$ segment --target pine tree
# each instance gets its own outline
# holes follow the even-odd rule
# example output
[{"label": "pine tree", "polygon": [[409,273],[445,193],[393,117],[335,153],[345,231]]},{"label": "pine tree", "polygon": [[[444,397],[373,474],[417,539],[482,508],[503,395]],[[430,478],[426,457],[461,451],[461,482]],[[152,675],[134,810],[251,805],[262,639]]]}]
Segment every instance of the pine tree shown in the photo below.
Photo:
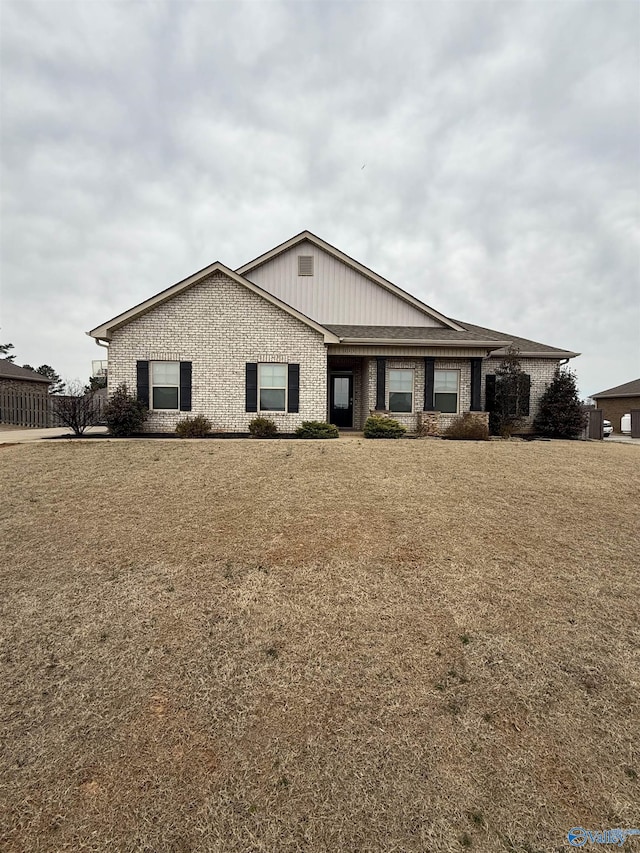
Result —
[{"label": "pine tree", "polygon": [[577,391],[575,374],[569,370],[558,367],[550,384],[542,396],[534,423],[534,430],[545,436],[555,438],[575,438],[584,428],[586,418]]}]

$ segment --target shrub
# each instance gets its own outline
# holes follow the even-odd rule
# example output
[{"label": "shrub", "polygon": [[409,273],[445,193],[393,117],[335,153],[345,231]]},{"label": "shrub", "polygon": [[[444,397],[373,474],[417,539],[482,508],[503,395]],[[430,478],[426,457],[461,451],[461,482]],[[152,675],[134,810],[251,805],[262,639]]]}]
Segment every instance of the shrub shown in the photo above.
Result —
[{"label": "shrub", "polygon": [[406,428],[396,420],[382,415],[373,415],[367,418],[364,427],[364,436],[367,438],[381,438],[396,439],[401,437],[406,433]]},{"label": "shrub", "polygon": [[175,430],[178,436],[182,438],[201,438],[206,436],[212,430],[212,424],[204,415],[197,415],[193,417],[188,416],[178,422]]},{"label": "shrub", "polygon": [[489,430],[486,422],[467,412],[460,417],[458,417],[448,426],[444,432],[445,438],[460,440],[470,440],[485,441],[489,439]]},{"label": "shrub", "polygon": [[108,402],[104,411],[104,418],[110,433],[115,436],[128,436],[140,430],[147,416],[147,409],[136,397],[129,393],[126,384],[122,383],[117,388]]},{"label": "shrub", "polygon": [[256,417],[249,423],[249,431],[252,436],[260,438],[274,436],[277,432],[277,426],[273,420],[263,417]]},{"label": "shrub", "polygon": [[72,429],[75,435],[81,436],[87,427],[97,424],[100,419],[99,408],[94,391],[88,391],[78,382],[72,382],[67,384],[67,395],[51,395],[50,399],[53,413],[62,424]]},{"label": "shrub", "polygon": [[490,410],[489,427],[491,434],[509,438],[518,429],[529,412],[530,384],[530,376],[524,373],[521,367],[518,349],[510,346],[495,372],[495,393],[494,400],[486,406]]},{"label": "shrub", "polygon": [[578,395],[575,375],[572,371],[557,367],[553,379],[542,396],[534,423],[534,430],[542,435],[553,438],[573,438],[580,434],[585,424],[586,416],[582,408]]},{"label": "shrub", "polygon": [[296,430],[296,436],[300,438],[324,439],[339,438],[339,429],[334,425],[326,422],[314,421],[304,421],[300,427]]}]

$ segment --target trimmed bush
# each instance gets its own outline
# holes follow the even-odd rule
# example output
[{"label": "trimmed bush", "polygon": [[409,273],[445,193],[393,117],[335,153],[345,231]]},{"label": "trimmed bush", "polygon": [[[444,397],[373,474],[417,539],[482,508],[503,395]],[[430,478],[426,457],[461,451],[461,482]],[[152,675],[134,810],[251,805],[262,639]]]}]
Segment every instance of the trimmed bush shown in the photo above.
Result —
[{"label": "trimmed bush", "polygon": [[339,438],[339,429],[334,425],[326,422],[314,421],[304,421],[300,427],[298,427],[295,433],[298,438],[321,439]]},{"label": "trimmed bush", "polygon": [[116,389],[104,409],[104,419],[111,434],[115,436],[128,436],[140,431],[149,411],[135,396],[129,393],[126,384],[122,383]]},{"label": "trimmed bush", "polygon": [[256,417],[249,423],[249,431],[252,436],[260,438],[265,437],[270,437],[276,434],[278,430],[274,421],[268,418],[262,417]]},{"label": "trimmed bush", "polygon": [[580,434],[585,425],[587,417],[581,406],[576,384],[576,376],[572,371],[557,367],[553,379],[540,400],[538,412],[534,421],[534,430],[542,435],[553,438],[574,438]]},{"label": "trimmed bush", "polygon": [[193,417],[188,416],[178,422],[175,430],[178,436],[182,438],[200,438],[204,437],[211,432],[212,426],[211,422],[204,415],[197,415]]},{"label": "trimmed bush", "polygon": [[397,439],[402,437],[406,433],[406,428],[396,420],[385,416],[377,415],[373,415],[367,418],[364,427],[364,437],[369,438]]},{"label": "trimmed bush", "polygon": [[457,440],[464,440],[485,441],[489,440],[489,432],[487,423],[469,413],[465,413],[461,416],[456,418],[447,428],[444,432],[444,437]]}]

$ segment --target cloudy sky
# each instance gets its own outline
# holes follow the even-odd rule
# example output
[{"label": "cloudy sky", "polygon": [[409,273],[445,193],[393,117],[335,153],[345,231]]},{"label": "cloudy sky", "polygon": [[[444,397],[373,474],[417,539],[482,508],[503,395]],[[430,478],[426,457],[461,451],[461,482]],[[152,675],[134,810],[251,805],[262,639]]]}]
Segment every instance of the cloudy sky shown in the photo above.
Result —
[{"label": "cloudy sky", "polygon": [[216,2],[1,0],[2,256],[0,343],[15,343],[18,363],[52,364],[64,378],[88,378],[93,360],[104,356],[85,331],[217,259],[234,268],[307,228],[449,316],[584,353],[574,364],[584,396],[640,376],[640,3],[631,0],[387,2]]}]

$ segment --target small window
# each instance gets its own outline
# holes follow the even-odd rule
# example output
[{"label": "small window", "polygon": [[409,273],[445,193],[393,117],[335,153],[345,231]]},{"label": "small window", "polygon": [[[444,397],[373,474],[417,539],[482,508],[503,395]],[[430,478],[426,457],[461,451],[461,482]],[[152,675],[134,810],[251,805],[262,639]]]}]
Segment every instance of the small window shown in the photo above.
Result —
[{"label": "small window", "polygon": [[413,399],[414,371],[411,369],[389,369],[389,408],[391,412],[402,413],[411,413],[413,410]]},{"label": "small window", "polygon": [[314,272],[314,260],[313,256],[301,255],[298,258],[298,276],[313,276]]},{"label": "small window", "polygon": [[151,402],[153,410],[179,410],[180,362],[151,362],[151,374],[152,396]]},{"label": "small window", "polygon": [[459,371],[455,370],[434,370],[434,405],[437,412],[456,414],[458,411],[458,399]]},{"label": "small window", "polygon": [[286,411],[287,369],[287,364],[271,364],[267,363],[258,365],[258,375],[259,411]]}]

